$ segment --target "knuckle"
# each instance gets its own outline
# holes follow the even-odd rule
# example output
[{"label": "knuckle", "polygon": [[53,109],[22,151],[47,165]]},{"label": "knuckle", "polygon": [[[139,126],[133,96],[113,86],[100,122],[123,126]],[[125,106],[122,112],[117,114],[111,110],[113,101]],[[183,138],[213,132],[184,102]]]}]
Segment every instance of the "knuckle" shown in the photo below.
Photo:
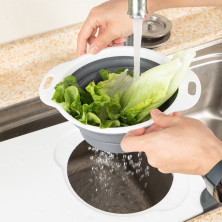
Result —
[{"label": "knuckle", "polygon": [[173,119],[174,123],[180,123],[182,120],[181,116],[174,116]]},{"label": "knuckle", "polygon": [[89,16],[93,16],[97,14],[98,12],[98,6],[93,7],[90,11]]},{"label": "knuckle", "polygon": [[110,28],[110,33],[114,40],[115,39],[119,37],[120,37],[120,34],[119,36],[116,30],[117,29],[112,28]]},{"label": "knuckle", "polygon": [[98,44],[97,45],[101,48],[106,47],[109,43],[106,42],[106,39],[102,38],[99,38],[98,36],[97,42],[98,40]]}]

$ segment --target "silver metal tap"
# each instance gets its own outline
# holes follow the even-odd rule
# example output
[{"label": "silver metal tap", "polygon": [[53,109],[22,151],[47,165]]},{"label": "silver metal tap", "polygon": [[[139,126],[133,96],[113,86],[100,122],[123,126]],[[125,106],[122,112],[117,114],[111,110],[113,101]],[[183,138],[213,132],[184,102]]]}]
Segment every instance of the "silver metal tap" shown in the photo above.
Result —
[{"label": "silver metal tap", "polygon": [[148,12],[147,9],[147,5],[146,1],[148,0],[128,0],[128,10],[127,14],[132,18],[135,19],[140,19],[145,18]]}]

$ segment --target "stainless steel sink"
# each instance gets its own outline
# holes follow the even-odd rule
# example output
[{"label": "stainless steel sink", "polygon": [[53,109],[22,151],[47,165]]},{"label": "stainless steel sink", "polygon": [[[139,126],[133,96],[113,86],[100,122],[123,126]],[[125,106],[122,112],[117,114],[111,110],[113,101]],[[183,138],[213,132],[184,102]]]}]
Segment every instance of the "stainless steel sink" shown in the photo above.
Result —
[{"label": "stainless steel sink", "polygon": [[[196,105],[192,108],[186,111],[182,112],[182,114],[191,117],[201,120],[205,124],[209,127],[220,140],[222,140],[222,43],[221,43],[208,47],[198,51],[197,56],[195,60],[192,64],[192,69],[198,76],[201,82],[202,90],[200,99]],[[191,85],[190,89],[191,93],[194,89]]]},{"label": "stainless steel sink", "polygon": [[[75,149],[70,157],[68,164],[67,172],[71,186],[80,197],[89,204],[99,209],[110,212],[117,213],[132,213],[144,210],[149,208],[156,204],[165,197],[169,190],[173,181],[173,174],[162,174],[156,169],[148,165],[146,157],[143,152],[141,155],[142,159],[138,158],[138,153],[122,154],[117,154],[113,155],[113,159],[108,158],[110,154],[99,151],[88,149],[89,146],[85,141]],[[198,51],[196,59],[192,64],[192,70],[197,74],[200,79],[202,87],[202,92],[201,97],[197,104],[193,108],[181,113],[184,115],[199,119],[211,129],[219,139],[222,139],[222,50],[222,43],[207,47]],[[134,163],[142,162],[140,167],[135,167],[129,162],[133,160]],[[188,91],[192,94],[195,90],[195,87],[191,84]],[[145,171],[148,166],[150,177],[145,176]],[[115,168],[119,164],[120,168]],[[141,168],[140,172],[136,171]],[[107,165],[107,157],[109,163]],[[113,163],[114,168],[111,167]],[[98,163],[98,157],[100,160]],[[124,170],[124,165],[126,166]]]}]

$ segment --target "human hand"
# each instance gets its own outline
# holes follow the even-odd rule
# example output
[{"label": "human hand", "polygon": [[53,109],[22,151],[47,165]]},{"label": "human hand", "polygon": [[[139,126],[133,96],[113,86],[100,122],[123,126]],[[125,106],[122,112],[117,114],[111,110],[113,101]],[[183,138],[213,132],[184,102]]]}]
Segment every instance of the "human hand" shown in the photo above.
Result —
[{"label": "human hand", "polygon": [[[90,45],[89,50],[90,53],[95,54],[102,50],[104,48],[108,46],[120,46],[125,41],[125,37],[131,34],[133,30],[132,19],[127,15],[128,7],[128,0],[110,0],[92,9],[89,14],[78,36],[77,45],[77,51],[78,57],[86,53],[87,43]],[[152,14],[152,10],[148,9],[149,13],[146,19]],[[97,29],[98,31],[98,35],[96,38]],[[151,3],[148,4],[151,6]]]},{"label": "human hand", "polygon": [[204,175],[208,173],[222,158],[222,142],[202,123],[198,120],[182,116],[175,114],[171,116],[169,114],[168,116],[158,110],[153,110],[151,114],[154,124],[146,130],[143,128],[128,132],[121,142],[122,150],[128,152],[141,151],[145,152],[150,165],[159,169],[160,172],[167,173],[178,173]]}]

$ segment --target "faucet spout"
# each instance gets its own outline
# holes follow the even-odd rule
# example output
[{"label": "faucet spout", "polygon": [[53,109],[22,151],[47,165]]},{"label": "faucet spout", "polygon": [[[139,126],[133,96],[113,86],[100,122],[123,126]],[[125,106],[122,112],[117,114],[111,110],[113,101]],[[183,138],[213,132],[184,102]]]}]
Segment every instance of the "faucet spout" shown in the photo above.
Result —
[{"label": "faucet spout", "polygon": [[146,1],[148,0],[128,0],[128,10],[127,14],[132,18],[135,19],[140,19],[145,18],[148,12],[147,9],[147,5]]}]

